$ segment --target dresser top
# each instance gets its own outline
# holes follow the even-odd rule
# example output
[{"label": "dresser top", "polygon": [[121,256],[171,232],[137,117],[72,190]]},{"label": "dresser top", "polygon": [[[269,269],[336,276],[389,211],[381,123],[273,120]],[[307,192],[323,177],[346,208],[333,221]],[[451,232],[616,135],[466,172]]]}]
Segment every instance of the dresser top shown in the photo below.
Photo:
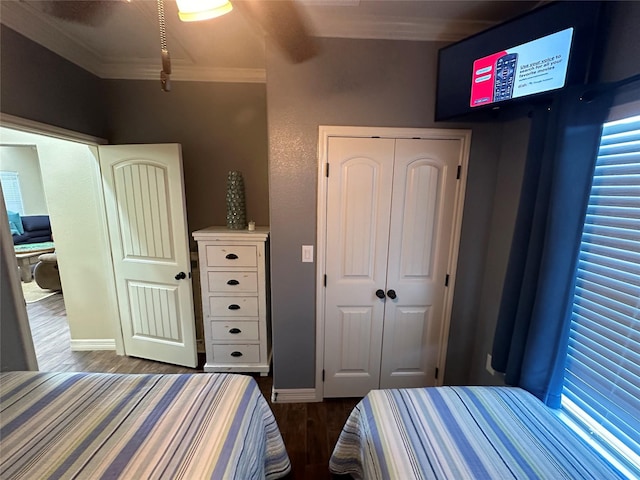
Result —
[{"label": "dresser top", "polygon": [[254,231],[250,231],[246,229],[242,230],[234,230],[230,229],[225,226],[212,226],[192,232],[192,235],[195,240],[213,240],[217,239],[228,240],[239,240],[252,241],[266,240],[269,234],[269,226],[256,226]]}]

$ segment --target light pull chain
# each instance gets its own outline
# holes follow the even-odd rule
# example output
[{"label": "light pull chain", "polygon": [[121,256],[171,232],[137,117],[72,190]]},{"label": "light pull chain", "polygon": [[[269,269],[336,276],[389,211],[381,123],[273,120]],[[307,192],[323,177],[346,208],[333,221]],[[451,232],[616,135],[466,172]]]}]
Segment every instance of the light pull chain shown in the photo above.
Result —
[{"label": "light pull chain", "polygon": [[166,92],[171,90],[170,78],[171,70],[171,64],[170,55],[167,47],[164,5],[164,0],[157,0],[158,18],[160,30],[161,55],[162,65],[162,70],[160,73],[161,89]]}]

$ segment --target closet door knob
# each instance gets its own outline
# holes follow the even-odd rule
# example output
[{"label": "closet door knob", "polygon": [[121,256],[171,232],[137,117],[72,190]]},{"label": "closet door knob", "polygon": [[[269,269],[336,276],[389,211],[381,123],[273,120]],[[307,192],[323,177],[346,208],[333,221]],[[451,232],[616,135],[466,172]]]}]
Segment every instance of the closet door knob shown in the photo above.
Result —
[{"label": "closet door knob", "polygon": [[186,276],[185,272],[179,272],[179,273],[175,275],[175,279],[178,280],[185,279],[186,277]]},{"label": "closet door knob", "polygon": [[392,289],[391,289],[387,291],[387,295],[389,298],[393,300],[394,299],[397,297],[396,292]]},{"label": "closet door knob", "polygon": [[228,254],[227,254],[225,258],[231,260],[239,259],[237,258],[239,257],[235,254],[232,253]]},{"label": "closet door knob", "polygon": [[378,289],[375,294],[378,298],[383,299],[385,298],[385,294],[384,290],[380,289]]}]

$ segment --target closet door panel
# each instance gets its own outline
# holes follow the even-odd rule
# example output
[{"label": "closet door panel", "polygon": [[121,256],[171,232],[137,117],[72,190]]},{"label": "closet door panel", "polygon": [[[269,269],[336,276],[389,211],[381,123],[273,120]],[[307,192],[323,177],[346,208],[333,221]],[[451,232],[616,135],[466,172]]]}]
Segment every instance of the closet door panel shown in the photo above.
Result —
[{"label": "closet door panel", "polygon": [[396,141],[393,190],[389,240],[389,253],[386,289],[395,291],[395,299],[386,299],[380,388],[399,388],[435,385],[435,373],[443,319],[445,282],[451,237],[453,230],[453,208],[455,204],[457,166],[460,160],[461,140],[437,139],[400,139]]},{"label": "closet door panel", "polygon": [[414,388],[427,386],[424,379],[434,377],[434,370],[427,371],[426,368],[434,368],[438,356],[439,326],[434,324],[431,307],[421,306],[417,307],[403,306],[387,310],[389,311],[385,316],[385,323],[393,324],[393,328],[385,328],[385,333],[383,341],[384,349],[380,384],[380,388]]},{"label": "closet door panel", "polygon": [[374,138],[331,138],[329,142],[329,175],[327,192],[326,287],[325,322],[325,375],[324,396],[329,397],[363,396],[370,390],[378,387],[382,344],[384,301],[376,296],[376,290],[385,290],[394,152],[395,140]]},{"label": "closet door panel", "polygon": [[[406,179],[404,191],[398,193],[404,193],[403,204],[404,210],[397,213],[401,216],[394,220],[394,226],[401,228],[402,235],[398,241],[400,243],[399,274],[403,279],[414,278],[430,278],[433,272],[434,239],[437,225],[438,196],[442,174],[442,169],[426,160],[419,160],[407,165],[405,170],[400,172]],[[401,195],[397,195],[398,200]]]}]

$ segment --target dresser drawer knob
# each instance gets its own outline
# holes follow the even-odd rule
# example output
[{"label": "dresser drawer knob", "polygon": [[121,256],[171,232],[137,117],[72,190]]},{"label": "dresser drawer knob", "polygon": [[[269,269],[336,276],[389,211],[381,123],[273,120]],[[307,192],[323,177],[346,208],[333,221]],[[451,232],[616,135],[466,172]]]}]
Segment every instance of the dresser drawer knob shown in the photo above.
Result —
[{"label": "dresser drawer knob", "polygon": [[242,352],[236,351],[234,351],[229,354],[233,357],[241,357],[243,355]]},{"label": "dresser drawer knob", "polygon": [[228,281],[227,280],[227,285],[239,285],[240,282],[238,280],[232,279]]},{"label": "dresser drawer knob", "polygon": [[239,259],[237,258],[239,257],[235,254],[232,253],[228,254],[227,254],[225,258],[231,260]]},{"label": "dresser drawer knob", "polygon": [[241,333],[241,330],[237,328],[231,328],[229,331],[229,333],[233,334],[237,334]]},{"label": "dresser drawer knob", "polygon": [[231,310],[239,310],[241,307],[239,305],[235,304],[232,304],[228,306],[228,309]]}]

